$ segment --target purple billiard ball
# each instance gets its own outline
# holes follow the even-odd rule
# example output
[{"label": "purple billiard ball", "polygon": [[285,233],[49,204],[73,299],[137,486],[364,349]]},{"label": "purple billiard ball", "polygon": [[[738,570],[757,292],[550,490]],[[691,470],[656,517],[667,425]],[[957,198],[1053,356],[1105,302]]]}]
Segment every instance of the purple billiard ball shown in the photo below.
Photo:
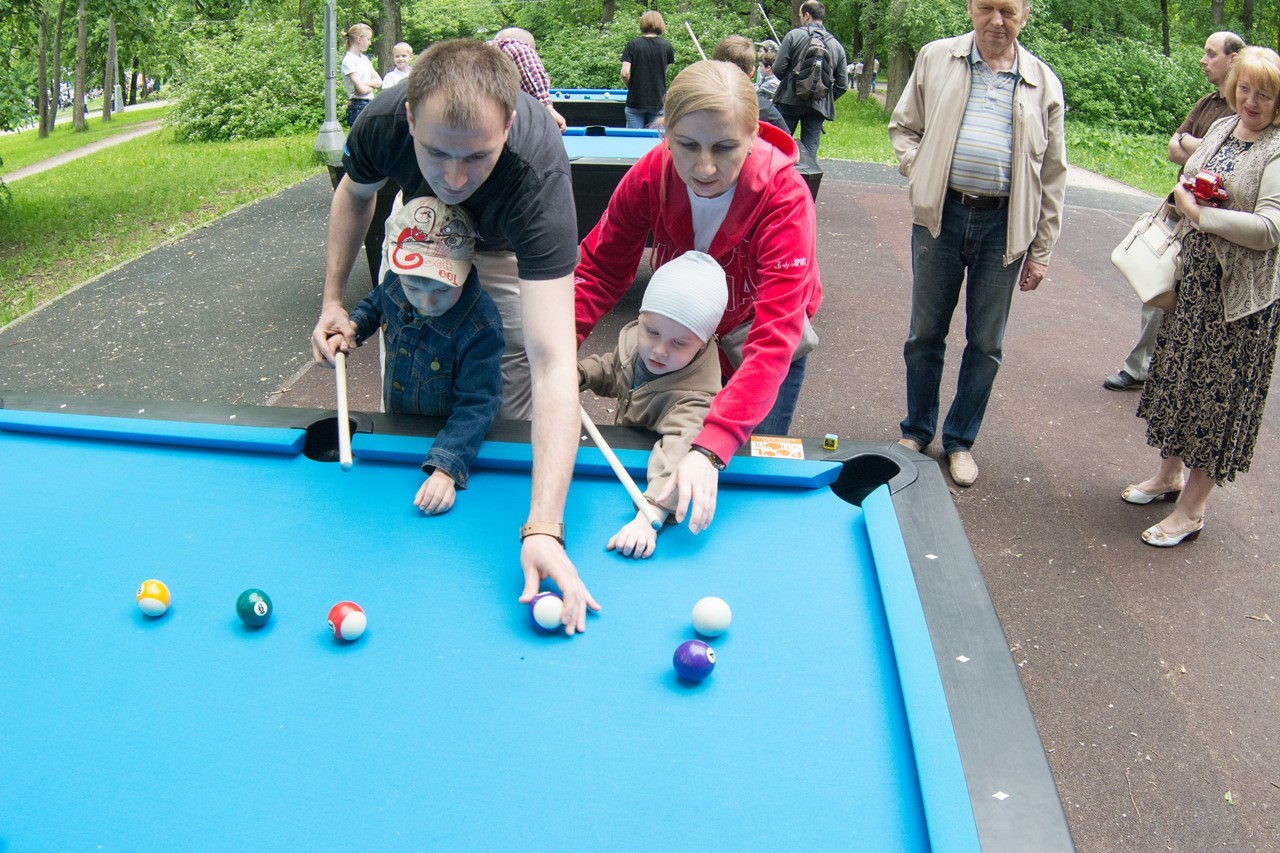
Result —
[{"label": "purple billiard ball", "polygon": [[531,601],[529,605],[531,619],[536,626],[545,631],[553,631],[561,627],[561,622],[563,610],[563,600],[551,592],[545,591],[537,594]]},{"label": "purple billiard ball", "polygon": [[683,643],[678,647],[673,657],[673,665],[680,679],[691,682],[701,682],[711,674],[715,665],[715,651],[704,642],[697,640],[691,640]]}]

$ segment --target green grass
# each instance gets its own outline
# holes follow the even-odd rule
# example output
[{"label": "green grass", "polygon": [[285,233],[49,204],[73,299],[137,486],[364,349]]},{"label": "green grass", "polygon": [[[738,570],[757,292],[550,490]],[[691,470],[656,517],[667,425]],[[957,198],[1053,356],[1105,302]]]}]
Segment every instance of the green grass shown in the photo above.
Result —
[{"label": "green grass", "polygon": [[320,172],[311,160],[314,135],[230,143],[176,144],[167,129],[99,152],[12,184],[12,203],[0,209],[0,327],[65,290],[242,205]]},{"label": "green grass", "polygon": [[888,116],[884,114],[880,102],[873,99],[858,102],[856,93],[849,93],[838,101],[835,121],[827,123],[824,127],[825,133],[820,144],[820,157],[897,166],[897,161],[887,135]]},{"label": "green grass", "polygon": [[[1163,195],[1171,190],[1177,168],[1166,159],[1168,136],[1132,134],[1108,128],[1094,128],[1075,121],[1067,121],[1065,128],[1068,160],[1072,165],[1092,171],[1153,194]],[[893,165],[897,163],[887,136],[888,119],[876,101],[856,101],[856,95],[850,94],[838,101],[836,120],[827,124],[821,146],[822,157]]]},{"label": "green grass", "polygon": [[1167,159],[1168,135],[1144,135],[1120,132],[1107,128],[1100,129],[1069,120],[1065,127],[1069,162],[1078,167],[1099,173],[1152,194],[1162,196],[1171,191],[1177,175],[1177,167]]},{"label": "green grass", "polygon": [[[58,124],[47,138],[40,139],[36,128],[16,133],[0,135],[0,174],[6,174],[40,161],[81,147],[124,131],[139,123],[163,118],[168,113],[169,107],[149,109],[139,109],[113,115],[111,122],[102,122],[101,112],[86,114],[86,131],[78,133],[73,130],[70,122]],[[71,114],[67,111],[60,111],[59,115]]]}]

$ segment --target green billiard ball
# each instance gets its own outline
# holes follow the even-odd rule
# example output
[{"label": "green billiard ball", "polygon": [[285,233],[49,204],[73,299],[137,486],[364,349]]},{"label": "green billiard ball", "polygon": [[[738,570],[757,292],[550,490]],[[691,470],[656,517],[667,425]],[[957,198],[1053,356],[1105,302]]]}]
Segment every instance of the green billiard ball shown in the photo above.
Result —
[{"label": "green billiard ball", "polygon": [[239,595],[236,604],[236,611],[238,616],[248,628],[259,628],[265,625],[270,618],[273,610],[271,599],[264,591],[257,589],[247,589]]}]

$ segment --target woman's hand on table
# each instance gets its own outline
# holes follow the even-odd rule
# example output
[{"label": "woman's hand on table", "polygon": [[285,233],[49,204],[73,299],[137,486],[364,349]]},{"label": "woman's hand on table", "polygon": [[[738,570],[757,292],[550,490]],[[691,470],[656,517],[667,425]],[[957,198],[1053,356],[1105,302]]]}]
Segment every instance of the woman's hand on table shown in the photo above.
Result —
[{"label": "woman's hand on table", "polygon": [[657,532],[643,513],[639,513],[610,538],[606,546],[606,550],[617,551],[620,555],[638,559],[648,558],[654,551],[656,546]]}]

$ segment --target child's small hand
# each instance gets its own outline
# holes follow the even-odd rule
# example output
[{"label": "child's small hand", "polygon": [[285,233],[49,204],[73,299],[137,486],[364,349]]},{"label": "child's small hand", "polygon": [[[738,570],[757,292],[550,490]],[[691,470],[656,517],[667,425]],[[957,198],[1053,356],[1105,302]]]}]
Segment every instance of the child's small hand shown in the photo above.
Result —
[{"label": "child's small hand", "polygon": [[638,559],[648,558],[655,551],[657,534],[649,522],[641,513],[635,518],[622,527],[608,542],[606,546],[607,550],[615,550],[622,555]]},{"label": "child's small hand", "polygon": [[413,503],[427,515],[441,514],[448,511],[454,504],[456,489],[454,478],[437,467],[427,479],[417,493]]}]

